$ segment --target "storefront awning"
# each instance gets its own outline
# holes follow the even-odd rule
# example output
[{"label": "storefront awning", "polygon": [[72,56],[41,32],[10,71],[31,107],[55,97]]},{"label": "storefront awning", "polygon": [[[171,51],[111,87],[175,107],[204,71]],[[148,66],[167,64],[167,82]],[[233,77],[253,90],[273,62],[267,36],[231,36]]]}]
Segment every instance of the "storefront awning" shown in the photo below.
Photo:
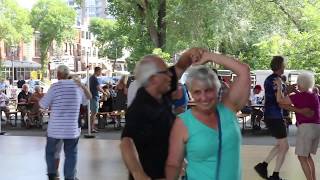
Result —
[{"label": "storefront awning", "polygon": [[40,68],[41,66],[40,64],[33,61],[19,61],[13,60],[15,61],[4,60],[6,61],[2,61],[2,66],[8,68],[12,68],[10,67],[14,66],[14,68]]}]

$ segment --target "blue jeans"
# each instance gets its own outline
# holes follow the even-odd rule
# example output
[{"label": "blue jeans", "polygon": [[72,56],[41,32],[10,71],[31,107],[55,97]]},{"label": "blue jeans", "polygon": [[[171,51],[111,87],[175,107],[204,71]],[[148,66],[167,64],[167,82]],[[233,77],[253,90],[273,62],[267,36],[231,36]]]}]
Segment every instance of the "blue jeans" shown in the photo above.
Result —
[{"label": "blue jeans", "polygon": [[[77,161],[78,145],[79,138],[75,138],[77,139],[62,139],[63,141],[64,145],[65,161],[64,166],[64,175],[66,179],[74,179],[76,175],[76,165]],[[48,175],[54,176],[58,173],[57,172],[55,164],[55,155],[56,147],[59,142],[61,139],[54,139],[56,138],[47,137],[46,152],[45,151],[47,167]]]}]

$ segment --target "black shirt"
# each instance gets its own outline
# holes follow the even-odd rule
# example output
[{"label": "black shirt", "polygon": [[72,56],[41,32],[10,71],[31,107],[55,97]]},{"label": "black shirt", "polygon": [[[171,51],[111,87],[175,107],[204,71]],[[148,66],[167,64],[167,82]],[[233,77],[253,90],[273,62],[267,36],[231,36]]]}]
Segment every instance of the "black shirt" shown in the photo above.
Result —
[{"label": "black shirt", "polygon": [[[172,125],[175,118],[174,114],[172,112],[172,102],[171,98],[170,93],[162,97],[162,102],[160,103],[146,91],[144,87],[141,87],[137,92],[136,96],[131,105],[127,111],[126,116],[126,124],[124,129],[122,133],[122,137],[128,137],[132,138],[134,142],[138,152],[140,161],[145,172],[149,176],[153,179],[156,178],[165,178],[165,163],[168,155],[169,141],[169,137]],[[174,74],[172,80],[177,80],[174,70],[173,69]]]},{"label": "black shirt", "polygon": [[19,88],[23,88],[22,87],[26,82],[23,80],[19,80],[17,83],[17,87]]},{"label": "black shirt", "polygon": [[19,99],[25,99],[26,101],[27,103],[29,99],[32,95],[32,93],[28,92],[28,94],[26,94],[26,92],[22,90],[18,95],[18,102],[22,101]]}]

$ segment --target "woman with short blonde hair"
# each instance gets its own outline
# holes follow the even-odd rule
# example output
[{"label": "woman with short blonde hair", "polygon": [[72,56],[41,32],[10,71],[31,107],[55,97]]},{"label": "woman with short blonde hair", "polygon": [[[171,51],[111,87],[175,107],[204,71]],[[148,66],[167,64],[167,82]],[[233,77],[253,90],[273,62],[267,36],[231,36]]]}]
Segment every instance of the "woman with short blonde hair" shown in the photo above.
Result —
[{"label": "woman with short blonde hair", "polygon": [[249,96],[250,84],[250,71],[249,66],[235,59],[219,54],[205,52],[200,63],[211,61],[233,71],[237,76],[236,80],[232,83],[228,92],[223,95],[221,103],[218,98],[218,93],[221,86],[220,82],[216,74],[209,68],[203,65],[192,67],[188,72],[187,85],[196,105],[178,116],[175,121],[171,131],[170,140],[169,154],[166,165],[166,180],[174,180],[178,179],[184,157],[187,161],[186,175],[188,180],[241,180],[241,168],[240,153],[241,137],[240,130],[235,113],[241,109],[247,102]]}]

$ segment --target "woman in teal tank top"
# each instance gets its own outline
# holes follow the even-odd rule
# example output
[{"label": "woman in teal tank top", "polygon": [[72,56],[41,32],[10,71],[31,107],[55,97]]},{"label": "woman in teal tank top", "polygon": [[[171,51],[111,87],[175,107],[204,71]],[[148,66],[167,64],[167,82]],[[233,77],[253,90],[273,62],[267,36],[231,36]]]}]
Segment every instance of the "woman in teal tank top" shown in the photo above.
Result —
[{"label": "woman in teal tank top", "polygon": [[248,99],[250,86],[250,71],[247,65],[223,55],[212,53],[205,53],[202,63],[206,62],[210,60],[217,64],[223,65],[224,67],[233,71],[237,76],[236,80],[232,83],[228,92],[223,94],[222,102],[218,102],[218,93],[221,86],[216,74],[212,70],[207,67],[202,65],[193,67],[188,71],[187,81],[187,85],[196,105],[178,116],[171,131],[169,153],[166,166],[166,180],[174,180],[178,179],[179,173],[184,157],[187,161],[186,176],[187,180],[241,180],[241,160],[240,155],[241,137],[240,130],[235,113],[241,109],[246,103]]}]

